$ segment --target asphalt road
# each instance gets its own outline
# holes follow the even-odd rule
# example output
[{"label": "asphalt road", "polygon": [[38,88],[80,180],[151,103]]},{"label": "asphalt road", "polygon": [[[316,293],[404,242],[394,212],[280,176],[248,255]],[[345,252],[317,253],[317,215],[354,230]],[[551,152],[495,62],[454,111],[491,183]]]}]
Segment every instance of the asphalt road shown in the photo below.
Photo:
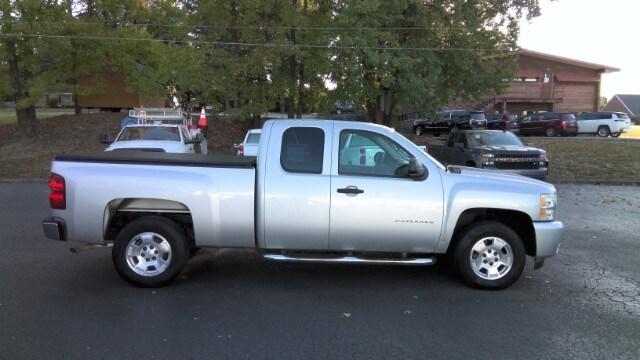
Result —
[{"label": "asphalt road", "polygon": [[251,251],[205,251],[194,258],[178,281],[169,287],[155,290],[134,288],[121,280],[113,269],[108,248],[71,255],[65,243],[44,239],[39,222],[48,213],[45,184],[0,184],[0,359],[230,359],[249,358],[290,359],[368,358],[471,359],[640,359],[640,187],[559,185],[560,217],[567,227],[566,239],[558,256],[549,260],[543,269],[534,272],[530,263],[520,281],[509,289],[495,292],[474,290],[464,286],[441,265],[425,268],[341,265],[279,264],[265,262]]}]

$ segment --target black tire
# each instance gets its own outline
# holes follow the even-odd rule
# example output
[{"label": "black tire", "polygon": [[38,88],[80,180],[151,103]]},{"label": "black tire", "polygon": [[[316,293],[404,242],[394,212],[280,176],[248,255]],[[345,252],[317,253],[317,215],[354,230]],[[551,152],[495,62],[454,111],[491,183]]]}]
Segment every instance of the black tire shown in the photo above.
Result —
[{"label": "black tire", "polygon": [[615,138],[619,137],[622,133],[620,132],[616,133],[611,133],[610,135]]},{"label": "black tire", "polygon": [[[492,221],[487,221],[471,225],[464,230],[459,241],[456,246],[454,256],[456,267],[464,282],[470,286],[475,288],[491,290],[503,289],[511,285],[518,280],[522,273],[526,262],[526,255],[524,246],[518,234],[510,228],[501,223]],[[509,245],[511,249],[511,254],[513,261],[510,269],[499,278],[495,279],[487,279],[480,276],[475,273],[471,265],[472,259],[472,250],[475,244],[486,237],[495,237],[501,239]]]},{"label": "black tire", "polygon": [[476,163],[473,161],[467,161],[465,165],[468,167],[476,167]]},{"label": "black tire", "polygon": [[419,125],[415,127],[414,132],[417,136],[421,136],[423,134],[424,128],[422,125]]},{"label": "black tire", "polygon": [[336,114],[342,114],[342,109],[338,109],[340,108],[336,109]]},{"label": "black tire", "polygon": [[545,130],[546,137],[554,137],[558,134],[557,133],[555,129],[556,128],[550,127]]},{"label": "black tire", "polygon": [[[189,256],[189,248],[187,240],[183,231],[172,220],[158,216],[144,216],[126,225],[117,235],[112,252],[112,259],[116,269],[120,276],[129,282],[137,286],[144,287],[161,287],[168,284],[180,273],[187,261]],[[137,273],[131,269],[127,261],[127,247],[132,239],[137,235],[146,232],[153,232],[163,237],[169,244],[171,252],[170,262],[164,271],[156,275],[150,276],[144,276]]]},{"label": "black tire", "polygon": [[597,130],[597,134],[599,137],[603,137],[605,138],[612,134],[611,133],[609,127],[607,126],[600,126]]}]

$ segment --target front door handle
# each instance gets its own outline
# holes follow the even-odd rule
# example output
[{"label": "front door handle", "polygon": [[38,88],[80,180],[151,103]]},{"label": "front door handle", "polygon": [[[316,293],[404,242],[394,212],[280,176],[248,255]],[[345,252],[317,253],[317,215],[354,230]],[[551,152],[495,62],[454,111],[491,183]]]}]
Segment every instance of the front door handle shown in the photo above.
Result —
[{"label": "front door handle", "polygon": [[355,195],[359,194],[364,193],[364,190],[357,188],[359,187],[353,186],[348,186],[345,188],[338,188],[337,191],[339,193],[350,195]]}]

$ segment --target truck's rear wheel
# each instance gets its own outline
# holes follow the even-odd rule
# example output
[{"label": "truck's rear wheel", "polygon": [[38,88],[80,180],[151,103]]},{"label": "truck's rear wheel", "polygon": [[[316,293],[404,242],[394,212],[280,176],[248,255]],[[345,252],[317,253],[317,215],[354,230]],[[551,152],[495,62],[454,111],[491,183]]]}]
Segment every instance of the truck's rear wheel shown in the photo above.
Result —
[{"label": "truck's rear wheel", "polygon": [[487,289],[500,289],[508,287],[516,281],[522,273],[526,260],[525,249],[521,239],[512,229],[498,222],[482,222],[471,226],[466,229],[457,245],[454,255],[457,269],[465,282],[472,287]]},{"label": "truck's rear wheel", "polygon": [[119,274],[126,280],[138,286],[145,287],[158,287],[166,285],[176,277],[185,265],[189,255],[187,241],[183,232],[173,221],[159,216],[145,216],[134,221],[125,226],[117,235],[112,253],[113,262]]}]

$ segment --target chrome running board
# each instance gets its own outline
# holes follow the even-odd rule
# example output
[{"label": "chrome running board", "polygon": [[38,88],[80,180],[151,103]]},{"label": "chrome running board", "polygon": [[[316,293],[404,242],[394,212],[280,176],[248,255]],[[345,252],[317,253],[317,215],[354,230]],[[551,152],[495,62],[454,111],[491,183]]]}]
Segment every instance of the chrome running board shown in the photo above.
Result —
[{"label": "chrome running board", "polygon": [[294,257],[278,254],[265,254],[264,258],[275,261],[292,262],[313,262],[336,263],[355,263],[378,264],[401,265],[412,265],[419,266],[432,265],[436,262],[435,258],[418,258],[396,259],[368,259],[351,256],[329,258],[315,257]]}]

